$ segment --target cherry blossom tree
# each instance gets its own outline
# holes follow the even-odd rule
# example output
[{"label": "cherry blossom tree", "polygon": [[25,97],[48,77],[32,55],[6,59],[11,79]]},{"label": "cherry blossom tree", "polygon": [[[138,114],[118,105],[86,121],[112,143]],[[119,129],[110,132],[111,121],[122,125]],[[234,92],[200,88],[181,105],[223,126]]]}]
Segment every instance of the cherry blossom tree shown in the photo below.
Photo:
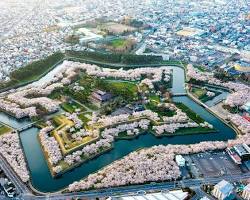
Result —
[{"label": "cherry blossom tree", "polygon": [[0,137],[0,152],[1,154],[6,160],[13,169],[21,179],[24,183],[25,182],[29,181],[29,173],[26,164],[22,149],[19,141],[19,137],[17,133],[6,133]]}]

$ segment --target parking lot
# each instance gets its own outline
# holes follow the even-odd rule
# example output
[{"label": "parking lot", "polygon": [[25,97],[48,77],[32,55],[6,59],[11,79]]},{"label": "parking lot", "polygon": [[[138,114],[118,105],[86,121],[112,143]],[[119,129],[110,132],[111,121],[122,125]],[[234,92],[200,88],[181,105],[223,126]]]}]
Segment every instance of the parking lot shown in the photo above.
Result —
[{"label": "parking lot", "polygon": [[233,162],[229,156],[224,152],[215,152],[209,153],[211,152],[205,152],[207,153],[202,153],[191,155],[190,156],[191,159],[193,163],[199,170],[200,174],[204,176],[205,177],[215,177],[225,175],[231,175],[242,174],[241,168]]}]

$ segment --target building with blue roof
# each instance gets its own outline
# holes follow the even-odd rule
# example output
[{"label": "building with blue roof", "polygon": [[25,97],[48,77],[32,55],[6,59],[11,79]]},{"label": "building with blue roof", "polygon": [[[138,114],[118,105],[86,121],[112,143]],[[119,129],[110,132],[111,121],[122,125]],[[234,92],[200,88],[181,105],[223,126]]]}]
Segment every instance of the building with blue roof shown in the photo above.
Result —
[{"label": "building with blue roof", "polygon": [[222,180],[222,181],[215,185],[213,190],[212,192],[213,196],[220,200],[230,200],[234,198],[233,192],[234,188],[232,184],[224,180]]}]

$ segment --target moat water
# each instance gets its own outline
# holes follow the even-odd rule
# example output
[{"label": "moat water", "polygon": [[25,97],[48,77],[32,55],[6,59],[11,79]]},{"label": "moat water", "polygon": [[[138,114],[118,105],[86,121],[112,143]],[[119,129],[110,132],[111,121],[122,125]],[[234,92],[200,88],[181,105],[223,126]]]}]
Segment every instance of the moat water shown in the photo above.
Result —
[{"label": "moat water", "polygon": [[[213,133],[176,136],[157,138],[149,133],[140,136],[133,140],[119,140],[114,143],[114,148],[110,151],[64,174],[58,178],[52,178],[39,143],[37,137],[40,129],[35,128],[31,128],[25,131],[21,132],[20,137],[24,150],[31,176],[31,184],[38,190],[44,192],[51,192],[66,188],[71,182],[77,181],[98,170],[116,160],[119,159],[140,148],[163,144],[163,145],[172,144],[186,144],[197,143],[203,141],[221,141],[235,138],[236,134],[233,129],[224,124],[224,123],[198,104],[188,97],[186,96],[181,96],[179,97],[174,97],[174,101],[178,102],[182,102],[208,122],[214,126],[219,131]],[[173,69],[173,87],[172,89],[173,93],[185,93],[184,84],[185,83],[184,70],[177,67],[169,67]],[[19,128],[29,123],[29,119],[18,120],[4,113],[0,113],[0,121],[1,121],[15,128]]]}]

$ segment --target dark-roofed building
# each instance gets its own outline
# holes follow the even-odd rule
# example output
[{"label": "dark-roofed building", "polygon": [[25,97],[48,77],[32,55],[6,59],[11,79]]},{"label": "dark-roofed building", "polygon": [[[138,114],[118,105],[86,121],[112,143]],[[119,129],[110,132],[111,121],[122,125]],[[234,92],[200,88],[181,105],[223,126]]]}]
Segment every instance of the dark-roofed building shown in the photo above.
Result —
[{"label": "dark-roofed building", "polygon": [[100,107],[102,104],[107,102],[112,98],[112,94],[108,92],[100,90],[95,90],[97,91],[92,92],[91,97],[92,102],[98,106]]}]

